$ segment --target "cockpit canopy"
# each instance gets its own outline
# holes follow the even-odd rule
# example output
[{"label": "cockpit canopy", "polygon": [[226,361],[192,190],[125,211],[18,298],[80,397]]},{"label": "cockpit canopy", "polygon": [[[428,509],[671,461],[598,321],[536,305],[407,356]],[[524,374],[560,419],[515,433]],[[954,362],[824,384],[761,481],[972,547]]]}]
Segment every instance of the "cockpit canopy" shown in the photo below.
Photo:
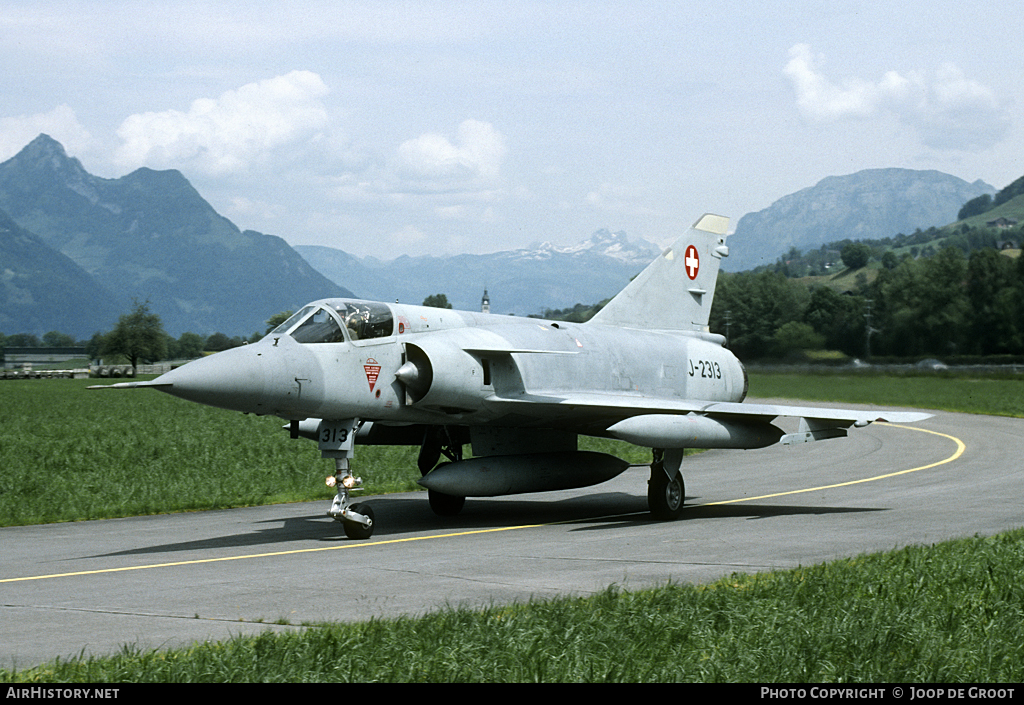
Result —
[{"label": "cockpit canopy", "polygon": [[307,305],[274,330],[272,334],[288,334],[298,342],[310,344],[343,342],[347,339],[355,341],[392,336],[394,329],[394,320],[390,307],[382,303],[335,299],[331,299]]}]

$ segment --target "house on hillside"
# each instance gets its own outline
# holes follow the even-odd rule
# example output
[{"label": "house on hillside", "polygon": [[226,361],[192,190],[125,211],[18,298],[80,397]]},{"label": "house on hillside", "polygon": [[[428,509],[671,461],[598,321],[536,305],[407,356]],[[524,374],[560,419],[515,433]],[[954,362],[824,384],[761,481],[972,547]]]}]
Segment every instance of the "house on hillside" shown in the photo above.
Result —
[{"label": "house on hillside", "polygon": [[1009,229],[1017,225],[1018,220],[1001,217],[994,220],[985,222],[987,227],[1003,230]]}]

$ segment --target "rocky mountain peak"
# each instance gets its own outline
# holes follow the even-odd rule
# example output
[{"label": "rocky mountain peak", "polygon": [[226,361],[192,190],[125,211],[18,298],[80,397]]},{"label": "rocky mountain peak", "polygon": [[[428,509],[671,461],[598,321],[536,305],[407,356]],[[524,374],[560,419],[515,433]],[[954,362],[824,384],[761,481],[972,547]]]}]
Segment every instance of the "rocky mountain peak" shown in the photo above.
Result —
[{"label": "rocky mountain peak", "polygon": [[0,165],[0,179],[11,184],[15,182],[22,182],[24,190],[30,190],[44,184],[50,187],[57,184],[65,186],[95,203],[99,199],[97,187],[98,178],[88,173],[77,158],[69,157],[61,144],[48,135],[42,133],[13,157]]},{"label": "rocky mountain peak", "polygon": [[77,176],[88,175],[78,159],[69,157],[61,144],[48,135],[40,134],[12,158],[3,164],[7,167],[26,172],[40,172],[64,174],[71,173]]},{"label": "rocky mountain peak", "polygon": [[721,266],[728,271],[739,271],[773,263],[792,247],[803,250],[846,239],[878,239],[953,222],[963,204],[983,193],[993,193],[995,189],[979,180],[971,184],[954,176],[935,171],[889,168],[863,170],[850,175],[826,177],[814,186],[780,198],[767,209],[741,217],[729,242],[731,256]]},{"label": "rocky mountain peak", "polygon": [[604,256],[627,262],[647,263],[660,253],[660,248],[651,242],[641,239],[631,240],[625,231],[612,232],[605,227],[594,232],[586,239],[574,245],[566,246],[558,246],[548,241],[533,244],[526,250],[517,251],[522,256],[540,256],[549,257],[555,254],[583,256],[588,255]]}]

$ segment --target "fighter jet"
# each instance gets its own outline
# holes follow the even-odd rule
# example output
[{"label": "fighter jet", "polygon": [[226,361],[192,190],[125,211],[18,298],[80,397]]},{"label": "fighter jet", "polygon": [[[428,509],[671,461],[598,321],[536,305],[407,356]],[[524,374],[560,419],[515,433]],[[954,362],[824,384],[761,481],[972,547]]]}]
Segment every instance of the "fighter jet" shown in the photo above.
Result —
[{"label": "fighter jet", "polygon": [[[442,517],[459,513],[466,498],[587,487],[621,474],[630,465],[613,455],[578,450],[579,435],[618,439],[653,450],[647,494],[651,514],[662,521],[678,518],[684,509],[683,450],[687,448],[751,449],[843,437],[851,426],[860,427],[877,420],[910,423],[930,417],[924,413],[829,409],[744,403],[748,388],[747,372],[720,335],[709,332],[708,324],[721,258],[726,257],[728,218],[706,213],[590,320],[581,324],[348,299],[324,299],[308,304],[258,342],[192,361],[151,381],[119,383],[101,388],[153,388],[190,401],[241,412],[282,417],[293,436],[317,440],[322,457],[335,462],[328,484],[338,489],[329,511],[351,538],[368,539],[375,529],[373,510],[365,503],[352,503],[351,492],[362,485],[349,468],[357,444],[397,444],[419,446],[418,465],[431,508]],[[786,434],[772,420],[785,416],[799,418],[798,431]]]}]

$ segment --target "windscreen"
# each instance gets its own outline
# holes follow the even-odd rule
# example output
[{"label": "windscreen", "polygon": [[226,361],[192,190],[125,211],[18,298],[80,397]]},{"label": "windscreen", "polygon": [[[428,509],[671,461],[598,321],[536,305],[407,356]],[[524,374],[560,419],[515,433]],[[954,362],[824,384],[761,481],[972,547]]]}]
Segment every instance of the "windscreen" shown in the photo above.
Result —
[{"label": "windscreen", "polygon": [[344,342],[344,335],[335,317],[325,308],[320,308],[291,332],[291,336],[299,343],[329,343]]},{"label": "windscreen", "polygon": [[311,312],[317,308],[311,305],[307,305],[291,316],[283,323],[271,331],[271,334],[285,334],[301,320]]}]

